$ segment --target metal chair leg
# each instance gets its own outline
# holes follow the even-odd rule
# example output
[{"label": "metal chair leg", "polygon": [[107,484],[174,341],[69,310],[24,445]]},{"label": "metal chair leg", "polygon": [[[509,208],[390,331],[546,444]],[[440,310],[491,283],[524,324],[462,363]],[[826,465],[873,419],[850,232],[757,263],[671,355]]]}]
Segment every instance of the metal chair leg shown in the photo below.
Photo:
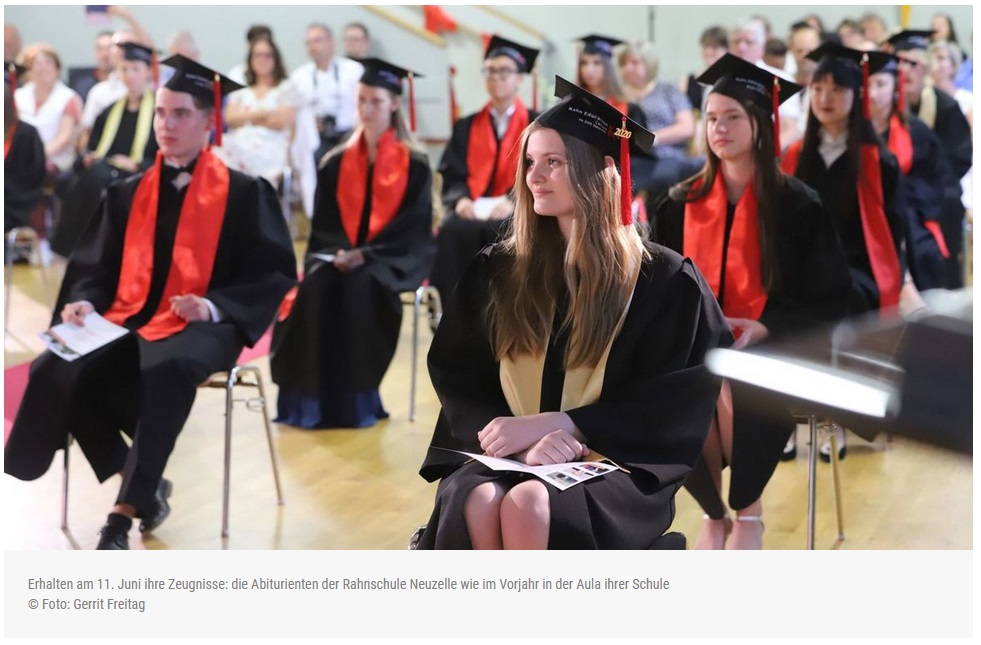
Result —
[{"label": "metal chair leg", "polygon": [[231,439],[232,421],[232,414],[234,402],[234,387],[238,374],[239,367],[235,366],[228,373],[226,384],[225,436],[224,453],[224,465],[222,511],[222,521],[221,534],[222,538],[228,538],[229,510],[230,482]]},{"label": "metal chair leg", "polygon": [[415,293],[413,311],[413,324],[411,354],[410,395],[410,403],[409,418],[410,422],[414,422],[415,418],[415,402],[417,382],[418,335],[419,319],[422,303],[426,290],[426,286],[421,286],[416,289]]},{"label": "metal chair leg", "polygon": [[837,435],[833,428],[830,438],[831,446],[831,456],[830,454],[834,497],[836,513],[838,534],[837,538],[839,542],[845,539],[843,523],[843,514],[840,481],[840,477]]},{"label": "metal chair leg", "polygon": [[258,389],[259,395],[259,404],[263,418],[270,455],[277,495],[277,501],[279,505],[285,505],[282,489],[277,456],[271,425],[268,413],[267,402],[264,391],[264,386],[259,369],[252,366],[242,368],[255,376],[255,384]]},{"label": "metal chair leg", "polygon": [[808,500],[807,523],[807,550],[813,550],[815,541],[815,521],[816,509],[815,505],[816,497],[816,469],[818,449],[818,442],[817,421],[815,414],[808,415],[810,442],[808,454]]},{"label": "metal chair leg", "polygon": [[63,462],[63,481],[62,494],[61,517],[61,528],[64,532],[68,530],[68,506],[69,484],[69,463],[70,449],[73,442],[72,434],[68,434],[64,451]]}]

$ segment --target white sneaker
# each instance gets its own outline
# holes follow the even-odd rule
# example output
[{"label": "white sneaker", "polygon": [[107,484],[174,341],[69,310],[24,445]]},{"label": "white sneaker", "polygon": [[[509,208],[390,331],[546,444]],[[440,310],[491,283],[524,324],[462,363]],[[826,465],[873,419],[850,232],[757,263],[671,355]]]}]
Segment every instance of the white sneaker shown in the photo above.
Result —
[{"label": "white sneaker", "polygon": [[796,434],[796,427],[788,439],[781,456],[781,461],[790,461],[795,459],[797,455]]},{"label": "white sneaker", "polygon": [[836,440],[838,452],[838,461],[844,459],[847,453],[847,447],[845,441],[844,427],[831,420],[827,420],[819,423],[820,441],[819,456],[822,461],[829,464],[831,460],[831,437],[833,432]]}]

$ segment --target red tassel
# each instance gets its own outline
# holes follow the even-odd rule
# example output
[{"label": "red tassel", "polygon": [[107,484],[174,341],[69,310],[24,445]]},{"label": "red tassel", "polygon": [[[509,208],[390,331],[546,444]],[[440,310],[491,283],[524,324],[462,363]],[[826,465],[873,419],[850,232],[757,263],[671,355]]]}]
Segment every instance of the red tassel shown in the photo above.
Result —
[{"label": "red tassel", "polygon": [[779,159],[782,151],[780,143],[780,118],[779,113],[780,97],[779,99],[780,88],[779,77],[773,76],[772,101],[772,108],[774,120],[774,156]]},{"label": "red tassel", "polygon": [[867,53],[864,53],[862,59],[862,71],[863,77],[862,100],[863,118],[869,121],[870,117],[869,86],[869,59]]},{"label": "red tassel", "polygon": [[899,113],[905,113],[905,78],[901,66],[898,66],[897,88],[898,96],[898,109]]},{"label": "red tassel", "polygon": [[532,107],[533,111],[538,112],[538,71],[536,66],[532,73]]},{"label": "red tassel", "polygon": [[[624,227],[633,223],[631,191],[632,187],[629,152],[629,138],[621,135],[620,144],[621,190],[621,222]],[[621,126],[625,134],[628,132],[627,127],[627,118],[623,117]]]},{"label": "red tassel", "polygon": [[15,65],[11,64],[9,67],[8,73],[11,89],[11,100],[14,118],[14,121],[19,120],[14,94],[17,88],[17,74]]},{"label": "red tassel", "polygon": [[154,89],[159,88],[159,63],[157,54],[155,51],[151,53],[151,66]]},{"label": "red tassel", "polygon": [[454,86],[454,80],[456,73],[456,67],[451,65],[449,68],[449,97],[450,101],[451,129],[459,117],[459,108],[456,101]]},{"label": "red tassel", "polygon": [[410,128],[413,133],[416,131],[416,116],[414,94],[413,74],[410,71],[408,75],[409,99]]},{"label": "red tassel", "polygon": [[215,73],[213,82],[214,94],[214,110],[215,128],[214,145],[221,148],[222,142],[222,121],[221,108],[222,104],[221,91],[221,83],[219,74]]}]

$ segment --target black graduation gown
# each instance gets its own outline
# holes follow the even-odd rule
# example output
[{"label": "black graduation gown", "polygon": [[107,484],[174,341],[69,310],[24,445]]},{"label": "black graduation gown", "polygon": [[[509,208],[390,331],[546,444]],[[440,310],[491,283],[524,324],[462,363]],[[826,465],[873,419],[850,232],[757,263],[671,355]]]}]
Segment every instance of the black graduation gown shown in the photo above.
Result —
[{"label": "black graduation gown", "polygon": [[[957,288],[963,285],[963,222],[965,213],[961,197],[960,180],[972,166],[973,145],[971,129],[956,100],[944,91],[934,89],[936,96],[936,113],[935,124],[933,129],[940,141],[951,171],[948,181],[944,183],[940,222],[951,256],[946,262],[946,278],[944,286],[948,288]],[[910,105],[911,112],[915,115],[919,115],[920,105]]]},{"label": "black graduation gown", "polygon": [[[922,291],[947,286],[945,262],[935,238],[925,226],[926,221],[941,221],[945,188],[952,180],[956,185],[958,181],[953,175],[938,138],[924,123],[915,117],[911,117],[907,126],[913,149],[912,169],[903,178],[902,184],[905,198],[904,221],[907,257],[910,273],[918,289]],[[881,136],[887,142],[890,133],[888,129]]]},{"label": "black graduation gown", "polygon": [[[149,342],[132,333],[73,362],[67,362],[46,351],[32,364],[29,383],[5,448],[5,472],[26,481],[40,477],[48,468],[56,451],[65,446],[67,432],[73,434],[101,482],[121,470],[125,473],[118,501],[135,505],[138,518],[154,511],[154,494],[174,444],[193,403],[198,385],[214,372],[232,367],[244,345],[253,345],[270,325],[281,298],[295,281],[295,260],[289,235],[274,189],[265,181],[230,170],[229,194],[207,296],[224,316],[221,322],[193,323],[166,339]],[[118,284],[126,226],[140,174],[109,187],[97,217],[90,223],[69,263],[52,323],[59,323],[62,305],[87,299],[100,314],[110,308]],[[169,182],[175,173],[168,169],[162,173],[159,213],[154,242],[154,265],[147,305],[124,323],[133,330],[148,321],[157,308],[165,286],[183,195]],[[120,430],[134,439],[130,450],[124,442]]]},{"label": "black graduation gown", "polygon": [[4,191],[5,195],[4,208],[4,228],[5,232],[13,228],[27,225],[31,214],[37,206],[41,198],[46,173],[44,148],[42,140],[33,126],[22,121],[17,121],[9,150],[4,159]]},{"label": "black graduation gown", "polygon": [[[50,241],[52,251],[68,258],[78,242],[82,233],[98,207],[104,189],[111,183],[128,177],[132,174],[105,161],[114,155],[129,155],[136,135],[138,111],[131,111],[124,109],[116,135],[104,158],[86,168],[82,166],[80,158],[76,165],[77,175],[65,194],[57,227]],[[100,113],[95,122],[88,143],[88,152],[94,152],[99,145],[109,113],[114,108],[114,103]],[[138,164],[140,170],[146,170],[154,162],[158,148],[154,132],[151,126],[143,157]]]},{"label": "black graduation gown", "polygon": [[[631,471],[617,471],[560,492],[548,484],[551,518],[549,548],[647,548],[670,526],[674,512],[673,497],[698,458],[719,392],[719,381],[702,365],[706,351],[732,341],[713,294],[692,264],[666,248],[651,244],[652,259],[644,262],[623,327],[611,346],[599,401],[567,412],[586,439],[585,444]],[[488,248],[471,263],[448,302],[428,356],[430,374],[442,407],[420,475],[430,482],[440,478],[434,509],[418,548],[472,548],[462,512],[466,497],[475,486],[490,480],[520,481],[514,473],[494,473],[476,462],[467,464],[464,456],[441,448],[480,453],[477,432],[497,416],[512,416],[500,383],[500,365],[493,354],[484,315],[490,280],[510,259]],[[563,373],[546,369],[542,393],[561,391]]]},{"label": "black graduation gown", "polygon": [[[852,279],[852,294],[850,314],[855,315],[879,309],[879,292],[871,270],[856,190],[850,187],[855,183],[849,178],[847,152],[834,161],[828,169],[822,159],[818,159],[816,176],[807,183],[818,193],[827,213],[831,216],[845,252]],[[880,146],[880,165],[885,215],[900,263],[901,276],[905,274],[906,264],[904,238],[904,198],[901,173],[896,159],[885,147]]]},{"label": "black graduation gown", "polygon": [[[398,293],[417,288],[425,277],[432,258],[432,224],[431,171],[426,156],[412,151],[406,192],[397,214],[373,239],[364,242],[372,199],[365,200],[358,245],[351,244],[344,230],[336,197],[342,154],[329,159],[319,173],[305,275],[288,318],[275,324],[270,368],[274,382],[308,397],[320,397],[330,390],[370,390],[377,389],[394,355],[401,325],[402,305]],[[365,265],[347,273],[339,272],[333,265],[310,258],[310,253],[326,253],[366,245],[372,248],[365,253]],[[366,186],[371,186],[371,171]]]},{"label": "black graduation gown", "polygon": [[[442,176],[442,200],[446,214],[439,231],[436,252],[430,275],[430,284],[437,289],[444,298],[449,296],[467,265],[482,248],[496,241],[509,220],[467,220],[459,218],[455,213],[456,204],[463,198],[474,199],[488,195],[495,179],[493,173],[483,193],[479,195],[472,195],[468,183],[469,171],[467,163],[470,135],[477,112],[458,120],[454,125],[450,140],[443,153],[438,169]],[[537,113],[529,110],[529,123],[537,117]],[[508,154],[498,145],[497,155]],[[495,158],[493,168],[498,165]],[[512,154],[519,154],[516,149]]]},{"label": "black graduation gown", "polygon": [[[781,278],[776,287],[768,292],[766,305],[759,320],[770,332],[770,341],[801,333],[812,327],[841,320],[848,312],[851,281],[844,252],[831,220],[816,192],[794,177],[787,177],[787,182],[778,199],[779,226],[773,233],[778,241],[774,268]],[[733,439],[729,502],[731,508],[742,509],[759,498],[779,461],[784,446],[795,424],[789,410],[761,417],[753,406],[741,404],[743,390],[733,388]],[[685,204],[665,197],[658,204],[656,212],[656,228],[651,232],[655,240],[679,252],[683,251]],[[687,480],[686,486],[707,513],[714,518],[721,518],[724,511],[719,494],[704,463],[700,461],[697,468]],[[723,276],[720,303],[725,299],[725,281]]]}]

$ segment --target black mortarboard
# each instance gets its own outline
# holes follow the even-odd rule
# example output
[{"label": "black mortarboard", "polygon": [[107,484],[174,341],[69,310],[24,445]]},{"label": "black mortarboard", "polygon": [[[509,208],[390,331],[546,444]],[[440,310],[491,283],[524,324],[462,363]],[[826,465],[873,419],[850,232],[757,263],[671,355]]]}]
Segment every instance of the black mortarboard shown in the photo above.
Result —
[{"label": "black mortarboard", "polygon": [[518,71],[522,73],[529,73],[533,68],[540,50],[524,46],[496,35],[494,35],[490,40],[486,49],[484,59],[500,56],[505,56],[512,59],[518,66]]},{"label": "black mortarboard", "polygon": [[825,43],[807,55],[808,59],[819,61],[812,78],[819,78],[824,75],[830,73],[838,85],[862,90],[863,112],[864,117],[868,120],[870,113],[868,102],[868,75],[876,73],[889,63],[889,59],[883,56],[879,52],[858,50],[831,43]]},{"label": "black mortarboard", "polygon": [[749,99],[771,114],[774,107],[774,86],[778,90],[776,103],[777,107],[802,90],[802,86],[779,77],[769,71],[730,53],[726,53],[695,80],[700,83],[712,86],[712,91],[739,99]]},{"label": "black mortarboard", "polygon": [[11,61],[6,61],[4,64],[7,72],[4,75],[5,79],[5,83],[11,83],[12,89],[16,89],[18,78],[27,71],[26,67],[20,65]]},{"label": "black mortarboard", "polygon": [[215,146],[221,146],[221,134],[222,130],[221,113],[221,106],[222,98],[230,93],[244,88],[244,86],[199,63],[179,54],[175,54],[160,62],[174,68],[175,72],[163,87],[175,92],[186,93],[205,101],[214,103],[215,121],[216,128],[215,137]]},{"label": "black mortarboard", "polygon": [[874,74],[882,72],[896,74],[900,71],[898,65],[900,58],[896,55],[881,51],[869,51],[867,53],[869,58],[870,74]]},{"label": "black mortarboard", "polygon": [[152,65],[155,52],[150,48],[134,42],[124,42],[118,46],[123,50],[123,57],[125,60],[138,61],[143,61],[148,65]]},{"label": "black mortarboard", "polygon": [[408,79],[409,93],[409,107],[410,127],[413,133],[416,129],[416,121],[413,78],[423,78],[421,74],[403,68],[378,58],[355,59],[364,66],[364,71],[359,82],[366,85],[386,89],[399,96],[402,94],[402,79]]},{"label": "black mortarboard", "polygon": [[561,100],[537,117],[536,121],[541,125],[576,138],[589,144],[620,162],[623,196],[621,204],[624,225],[631,223],[630,193],[631,189],[629,153],[628,149],[631,144],[640,152],[649,153],[654,145],[654,135],[601,98],[556,75],[555,80],[555,95]]},{"label": "black mortarboard", "polygon": [[700,83],[713,86],[711,91],[740,100],[749,100],[774,117],[774,153],[778,158],[781,153],[779,113],[779,105],[783,103],[803,89],[800,85],[777,76],[771,72],[732,54],[726,53],[696,79]]},{"label": "black mortarboard", "polygon": [[244,88],[244,86],[199,63],[179,54],[175,54],[160,62],[174,68],[175,72],[163,86],[173,91],[187,93],[204,100],[213,100],[215,96],[215,86],[217,80],[220,90],[220,96],[226,96],[233,92]]},{"label": "black mortarboard", "polygon": [[403,68],[378,58],[357,59],[364,67],[364,71],[361,77],[360,82],[366,85],[384,88],[397,95],[402,95],[402,79],[409,78],[422,78],[422,75]]},{"label": "black mortarboard", "polygon": [[583,54],[601,54],[608,57],[612,57],[613,53],[613,48],[623,43],[622,40],[606,36],[592,34],[581,37],[577,39],[584,43]]},{"label": "black mortarboard", "polygon": [[925,49],[929,46],[934,32],[931,30],[904,30],[888,38],[886,42],[892,47],[893,51],[903,51],[913,49]]}]

